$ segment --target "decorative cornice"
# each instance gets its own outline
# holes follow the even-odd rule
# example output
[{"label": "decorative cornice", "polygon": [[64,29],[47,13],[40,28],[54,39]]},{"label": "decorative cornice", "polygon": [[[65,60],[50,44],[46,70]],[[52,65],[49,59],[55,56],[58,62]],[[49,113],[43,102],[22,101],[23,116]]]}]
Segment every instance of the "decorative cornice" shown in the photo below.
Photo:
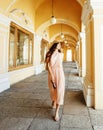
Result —
[{"label": "decorative cornice", "polygon": [[81,19],[84,25],[86,25],[86,24],[88,20],[89,18],[90,20],[90,14],[91,16],[93,11],[91,5],[90,4],[90,0],[89,0],[85,2],[83,7]]},{"label": "decorative cornice", "polygon": [[16,21],[16,24],[17,22],[23,26],[24,26],[33,31],[35,31],[33,29],[33,25],[32,21],[28,15],[23,11],[19,9],[16,8],[14,9],[9,12],[9,16],[7,17],[12,18],[10,19]]}]

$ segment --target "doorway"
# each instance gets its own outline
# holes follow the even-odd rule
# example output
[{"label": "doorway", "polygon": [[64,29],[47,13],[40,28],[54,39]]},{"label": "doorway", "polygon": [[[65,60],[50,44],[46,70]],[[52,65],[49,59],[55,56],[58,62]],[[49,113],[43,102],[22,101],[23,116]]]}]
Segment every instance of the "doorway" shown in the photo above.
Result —
[{"label": "doorway", "polygon": [[68,51],[67,49],[67,61],[72,61],[72,52],[70,48]]}]

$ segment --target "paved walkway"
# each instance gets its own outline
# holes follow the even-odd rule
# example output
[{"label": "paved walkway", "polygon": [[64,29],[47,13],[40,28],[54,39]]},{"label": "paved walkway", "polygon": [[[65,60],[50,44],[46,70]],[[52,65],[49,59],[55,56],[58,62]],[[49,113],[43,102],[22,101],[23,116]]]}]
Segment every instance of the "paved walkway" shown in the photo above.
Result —
[{"label": "paved walkway", "polygon": [[0,130],[103,130],[103,111],[95,110],[91,108],[86,107],[82,91],[82,86],[80,78],[78,75],[78,72],[75,63],[70,63],[66,62],[68,63],[64,63],[64,69],[66,80],[66,89],[64,106],[60,108],[60,120],[59,122],[55,122],[52,118],[53,114],[54,116],[54,111],[51,107],[51,103],[48,86],[47,85],[47,72],[43,72],[42,74],[36,76],[32,76],[20,82],[15,84],[9,89],[0,94]]}]

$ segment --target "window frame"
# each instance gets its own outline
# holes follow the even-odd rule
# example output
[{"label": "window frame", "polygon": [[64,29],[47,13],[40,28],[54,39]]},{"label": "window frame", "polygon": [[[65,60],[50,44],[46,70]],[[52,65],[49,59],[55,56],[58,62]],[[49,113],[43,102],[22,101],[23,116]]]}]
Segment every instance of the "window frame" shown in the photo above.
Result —
[{"label": "window frame", "polygon": [[[11,27],[15,28],[14,39],[14,57],[13,61],[14,63],[13,67],[10,67],[9,65],[10,59],[9,61],[10,57],[10,30],[9,33],[9,49],[8,54],[9,52],[8,59],[8,71],[11,71],[21,69],[28,67],[33,66],[34,53],[33,49],[34,51],[34,38],[33,33],[32,33],[29,31],[28,31],[22,27],[13,22],[11,22],[10,27],[11,30]],[[28,64],[21,65],[17,66],[16,63],[16,58],[17,54],[16,56],[17,50],[17,45],[18,39],[17,41],[18,37],[18,32],[19,30],[23,32],[24,33],[29,36],[28,51]],[[32,37],[32,58],[30,61],[31,56],[30,58],[30,41],[31,39],[30,39]],[[30,62],[31,60],[31,64]]]}]

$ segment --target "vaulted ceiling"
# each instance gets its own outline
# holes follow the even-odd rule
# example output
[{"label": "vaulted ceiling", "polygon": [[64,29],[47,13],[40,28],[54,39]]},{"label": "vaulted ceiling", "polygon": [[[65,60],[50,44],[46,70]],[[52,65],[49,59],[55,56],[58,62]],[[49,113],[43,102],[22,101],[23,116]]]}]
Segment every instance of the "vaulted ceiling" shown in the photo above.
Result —
[{"label": "vaulted ceiling", "polygon": [[31,20],[33,24],[34,30],[38,35],[42,35],[46,30],[49,34],[49,38],[51,41],[56,39],[60,40],[61,26],[62,23],[62,32],[64,33],[65,37],[65,39],[69,39],[69,41],[72,45],[76,45],[77,40],[78,42],[78,37],[79,33],[81,30],[82,23],[81,21],[82,7],[85,1],[86,0],[53,0],[53,13],[57,20],[57,23],[55,24],[50,24],[50,18],[52,14],[52,0],[6,0],[6,3],[5,0],[0,0],[0,12],[8,16],[9,16],[9,13],[14,11],[16,9],[21,10],[27,15],[28,15]]}]

